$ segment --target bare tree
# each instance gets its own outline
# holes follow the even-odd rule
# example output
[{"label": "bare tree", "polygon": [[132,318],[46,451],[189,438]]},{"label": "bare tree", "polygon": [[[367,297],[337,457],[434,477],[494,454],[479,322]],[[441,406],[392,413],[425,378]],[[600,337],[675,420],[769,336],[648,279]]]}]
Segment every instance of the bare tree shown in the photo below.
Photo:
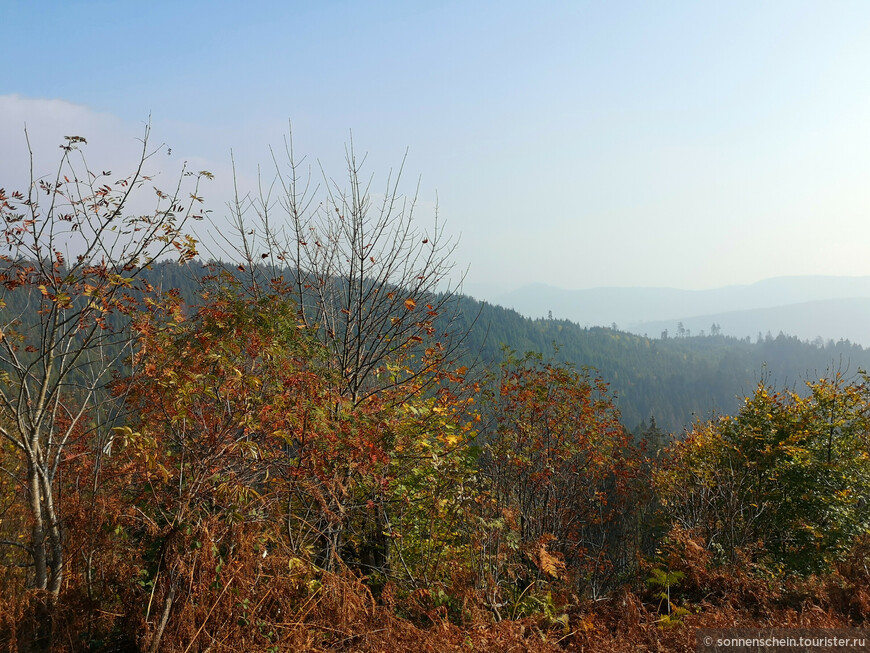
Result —
[{"label": "bare tree", "polygon": [[[431,226],[421,230],[415,221],[419,184],[412,197],[400,192],[405,157],[397,171],[388,173],[381,193],[373,192],[374,176],[364,177],[365,156],[358,158],[351,141],[346,150],[346,178],[343,184],[328,176],[320,167],[321,184],[313,184],[311,169],[295,155],[291,136],[286,139],[282,158],[272,152],[276,177],[254,197],[237,195],[230,207],[240,241],[231,243],[244,260],[246,272],[255,276],[259,269],[271,275],[289,274],[303,324],[316,328],[343,380],[345,394],[357,403],[382,390],[420,378],[456,357],[465,333],[454,331],[453,299],[458,289],[452,258],[457,243],[445,233],[436,208]],[[419,356],[415,366],[404,366],[401,374],[388,374],[387,365],[413,349]]]},{"label": "bare tree", "polygon": [[[109,400],[105,387],[112,374],[130,355],[134,342],[129,325],[134,313],[152,289],[140,276],[144,267],[171,250],[187,260],[195,255],[195,241],[181,232],[187,219],[199,217],[198,180],[211,174],[183,171],[167,193],[157,188],[145,173],[146,164],[160,149],[149,146],[150,128],[146,126],[135,171],[124,178],[90,170],[80,148],[86,142],[83,137],[67,136],[57,169],[51,177],[35,177],[32,149],[30,153],[31,184],[25,192],[0,190],[0,217],[6,249],[0,258],[0,434],[20,456],[26,476],[13,476],[29,509],[30,534],[24,541],[0,541],[0,546],[13,547],[26,555],[33,570],[31,586],[44,592],[50,608],[60,591],[64,572],[64,522],[57,491],[69,444],[78,438],[88,438],[98,453],[109,447],[109,435],[92,425],[92,418]],[[156,193],[156,208],[142,215],[134,212],[140,196]]]}]

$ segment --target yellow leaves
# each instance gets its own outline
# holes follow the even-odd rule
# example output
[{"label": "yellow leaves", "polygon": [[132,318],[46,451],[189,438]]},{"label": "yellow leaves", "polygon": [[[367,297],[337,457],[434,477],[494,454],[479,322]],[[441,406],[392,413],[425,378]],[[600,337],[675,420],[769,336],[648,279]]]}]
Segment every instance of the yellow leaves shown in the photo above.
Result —
[{"label": "yellow leaves", "polygon": [[450,446],[454,446],[460,442],[460,437],[455,434],[445,434],[441,437],[443,441]]},{"label": "yellow leaves", "polygon": [[296,557],[291,557],[288,562],[288,569],[291,573],[298,569],[303,572],[307,571],[310,567],[309,563],[300,558]]},{"label": "yellow leaves", "polygon": [[68,294],[64,293],[58,293],[55,299],[57,305],[61,308],[71,308],[72,304],[72,299]]},{"label": "yellow leaves", "polygon": [[288,445],[292,445],[294,441],[294,436],[292,432],[285,429],[272,430],[271,435],[274,437],[283,441]]},{"label": "yellow leaves", "polygon": [[181,263],[189,261],[196,257],[198,253],[196,246],[199,242],[191,236],[187,235],[179,240],[173,241],[173,245],[179,252],[179,262]]},{"label": "yellow leaves", "polygon": [[117,274],[110,274],[109,277],[109,282],[114,286],[122,288],[133,288],[133,279]]},{"label": "yellow leaves", "polygon": [[409,298],[404,301],[404,305],[407,310],[410,311],[414,310],[416,306],[416,302],[413,298]]},{"label": "yellow leaves", "polygon": [[589,633],[595,631],[596,627],[593,616],[589,615],[590,616],[585,616],[576,624],[575,629],[582,632]]},{"label": "yellow leaves", "polygon": [[317,579],[312,579],[308,582],[307,586],[309,593],[314,594],[318,593],[322,588],[322,583]]},{"label": "yellow leaves", "polygon": [[156,469],[161,479],[164,483],[168,483],[170,478],[170,474],[167,468],[164,464],[160,463],[156,463]]},{"label": "yellow leaves", "polygon": [[125,446],[133,443],[140,438],[141,434],[139,432],[135,431],[129,426],[122,426],[118,427],[113,427],[112,431],[116,437],[122,438],[122,442]]}]

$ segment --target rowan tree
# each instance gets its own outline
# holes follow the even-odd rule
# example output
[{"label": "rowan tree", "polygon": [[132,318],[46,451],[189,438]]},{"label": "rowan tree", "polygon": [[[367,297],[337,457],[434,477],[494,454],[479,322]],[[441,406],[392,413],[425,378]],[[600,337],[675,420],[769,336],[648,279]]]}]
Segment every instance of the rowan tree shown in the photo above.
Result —
[{"label": "rowan tree", "polygon": [[[284,278],[293,291],[300,319],[322,342],[332,374],[329,380],[343,400],[336,403],[335,419],[345,419],[349,410],[365,422],[377,414],[385,425],[394,418],[387,414],[406,403],[431,395],[452,382],[467,329],[456,330],[457,309],[452,282],[454,241],[446,236],[436,214],[429,228],[419,229],[415,214],[417,198],[400,192],[404,160],[397,173],[389,173],[379,194],[364,172],[365,157],[358,158],[351,142],[347,149],[345,184],[321,172],[322,182],[314,185],[310,169],[295,155],[290,138],[281,157],[273,154],[275,181],[264,183],[258,196],[241,195],[231,205],[237,233],[226,240],[252,290],[267,283],[270,278]],[[383,535],[391,518],[385,511],[390,506],[381,489],[374,487],[364,503],[376,506],[359,538],[372,540],[359,546],[372,553],[372,563],[383,572],[389,559],[390,540]],[[339,524],[323,524],[329,542],[337,541]],[[384,453],[394,461],[404,456],[384,439]],[[419,434],[425,439],[441,426],[440,420],[432,419],[431,432]],[[393,464],[394,471],[412,467]]]},{"label": "rowan tree", "polygon": [[509,354],[484,402],[487,427],[483,434],[485,449],[483,467],[495,504],[517,536],[514,548],[524,555],[533,577],[553,576],[559,566],[552,560],[553,553],[559,556],[579,588],[597,595],[632,564],[635,554],[630,502],[639,473],[639,459],[623,426],[604,382],[585,371],[579,371],[532,354],[521,357]]},{"label": "rowan tree", "polygon": [[[159,149],[151,149],[147,127],[137,165],[129,176],[91,170],[81,152],[85,138],[68,136],[54,174],[44,177],[32,174],[30,186],[22,191],[0,191],[0,215],[6,252],[0,255],[0,369],[0,436],[16,451],[21,471],[9,470],[28,509],[29,532],[26,538],[0,540],[0,548],[17,548],[32,571],[30,586],[45,593],[49,606],[55,602],[65,573],[64,520],[58,499],[58,481],[67,462],[67,448],[76,436],[90,439],[97,457],[110,447],[101,413],[107,408],[105,386],[135,346],[128,319],[152,290],[140,277],[144,266],[172,251],[187,260],[195,254],[195,241],[183,233],[186,221],[201,216],[198,182],[211,174],[183,172],[171,189],[159,190],[146,172],[148,161]],[[152,211],[139,213],[132,203],[153,192]],[[30,170],[36,165],[31,153]]]},{"label": "rowan tree", "polygon": [[144,559],[140,579],[150,591],[140,597],[150,613],[159,614],[152,629],[147,626],[150,650],[157,650],[173,613],[176,596],[198,549],[189,543],[220,548],[219,564],[231,564],[236,531],[251,523],[256,534],[246,545],[265,548],[287,533],[295,532],[293,494],[301,488],[310,493],[318,491],[317,478],[302,478],[325,465],[316,456],[339,456],[329,442],[320,442],[331,434],[329,422],[322,417],[331,403],[328,387],[321,375],[319,346],[299,325],[294,303],[283,298],[282,287],[255,297],[245,295],[237,281],[222,273],[211,281],[198,306],[184,308],[177,297],[169,296],[163,304],[133,321],[142,345],[135,358],[135,373],[112,384],[114,392],[123,398],[131,416],[117,431],[123,442],[112,462],[125,479],[121,490],[129,506],[122,527],[137,543],[139,553],[153,551],[151,559]]}]

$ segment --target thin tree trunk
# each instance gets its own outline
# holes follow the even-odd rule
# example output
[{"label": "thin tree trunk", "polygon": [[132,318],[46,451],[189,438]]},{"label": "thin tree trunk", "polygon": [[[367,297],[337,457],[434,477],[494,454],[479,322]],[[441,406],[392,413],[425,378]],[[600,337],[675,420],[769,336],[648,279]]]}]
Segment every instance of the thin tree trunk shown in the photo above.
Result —
[{"label": "thin tree trunk", "polygon": [[160,620],[156,629],[150,645],[148,649],[148,653],[158,653],[161,640],[166,627],[168,623],[171,610],[173,605],[176,592],[176,583],[170,579],[170,587],[164,605]]},{"label": "thin tree trunk", "polygon": [[31,530],[31,548],[35,571],[34,588],[38,590],[46,590],[48,585],[47,561],[41,487],[35,467],[32,463],[28,472],[28,484],[30,492],[29,502],[33,523]]}]

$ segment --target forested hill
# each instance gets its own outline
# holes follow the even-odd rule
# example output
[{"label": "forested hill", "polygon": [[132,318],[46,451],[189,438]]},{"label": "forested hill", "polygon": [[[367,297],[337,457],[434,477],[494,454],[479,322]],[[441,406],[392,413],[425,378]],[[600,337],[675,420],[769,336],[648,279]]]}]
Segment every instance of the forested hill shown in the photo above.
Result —
[{"label": "forested hill", "polygon": [[[712,412],[733,413],[762,377],[779,387],[794,387],[800,391],[806,379],[817,379],[830,370],[857,373],[859,369],[870,369],[870,351],[846,341],[830,342],[821,346],[783,335],[765,337],[754,341],[718,335],[655,339],[603,327],[582,327],[568,320],[529,319],[512,310],[460,295],[456,330],[468,330],[465,347],[469,361],[477,358],[482,365],[497,364],[503,357],[504,345],[520,353],[534,351],[582,366],[594,367],[615,392],[623,423],[633,430],[653,416],[661,429],[679,431],[696,417],[708,418]],[[198,287],[193,278],[198,272],[172,264],[160,264],[150,274],[151,279],[164,289],[177,288],[187,301],[195,301]]]},{"label": "forested hill", "polygon": [[469,320],[480,313],[470,332],[468,342],[470,351],[480,351],[484,361],[499,360],[503,343],[519,352],[533,350],[548,354],[557,346],[556,358],[582,366],[594,367],[617,395],[624,424],[632,429],[654,416],[659,428],[677,432],[697,417],[708,418],[712,412],[733,413],[762,377],[779,387],[793,387],[801,391],[805,380],[819,378],[830,370],[856,374],[859,369],[870,369],[870,351],[847,341],[831,342],[821,346],[783,335],[765,337],[756,342],[719,335],[653,339],[603,327],[583,327],[565,320],[529,319],[512,310],[486,304],[463,296],[462,319]]}]

